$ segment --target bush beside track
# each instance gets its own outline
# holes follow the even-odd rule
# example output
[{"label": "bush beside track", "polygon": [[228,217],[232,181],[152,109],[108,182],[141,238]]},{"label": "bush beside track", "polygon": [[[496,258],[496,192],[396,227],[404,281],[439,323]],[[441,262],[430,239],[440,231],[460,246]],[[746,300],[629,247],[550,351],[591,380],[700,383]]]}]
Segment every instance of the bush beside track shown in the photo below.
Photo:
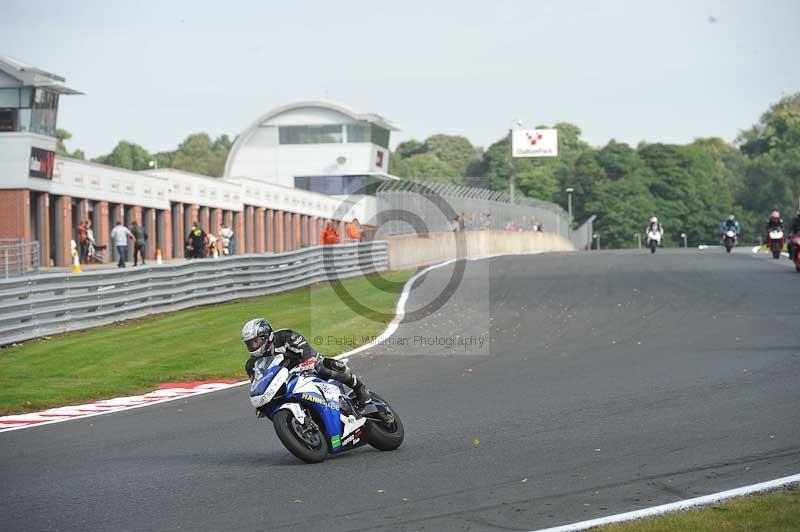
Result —
[{"label": "bush beside track", "polygon": [[[361,336],[376,336],[382,332],[387,323],[357,314],[339,299],[330,283],[279,294],[197,308],[39,340],[0,350],[0,415],[40,410],[46,408],[150,391],[159,384],[171,381],[191,381],[221,378],[244,378],[243,365],[247,355],[240,341],[241,325],[255,316],[265,316],[278,328],[288,327],[299,330],[314,344],[314,337],[323,337],[322,345],[315,345],[323,354],[332,355],[347,351],[360,344]],[[353,298],[378,313],[392,315],[404,283],[414,272],[407,270],[346,280],[341,283]],[[330,336],[357,340],[355,344],[326,341]]]}]

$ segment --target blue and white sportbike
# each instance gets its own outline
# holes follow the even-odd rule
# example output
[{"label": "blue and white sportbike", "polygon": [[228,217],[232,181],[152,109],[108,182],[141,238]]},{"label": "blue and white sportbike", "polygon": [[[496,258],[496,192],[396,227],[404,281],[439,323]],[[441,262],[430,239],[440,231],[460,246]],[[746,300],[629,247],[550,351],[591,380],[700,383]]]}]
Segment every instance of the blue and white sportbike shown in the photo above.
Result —
[{"label": "blue and white sportbike", "polygon": [[337,454],[368,444],[382,451],[397,450],[404,438],[404,430],[400,418],[387,402],[376,394],[372,392],[372,401],[363,407],[359,407],[353,390],[340,382],[323,380],[314,372],[313,363],[299,364],[291,359],[285,359],[281,353],[270,357],[261,357],[254,366],[254,376],[250,389],[250,403],[264,416],[272,420],[277,435],[286,448],[298,458],[308,463],[323,462],[329,454]]}]

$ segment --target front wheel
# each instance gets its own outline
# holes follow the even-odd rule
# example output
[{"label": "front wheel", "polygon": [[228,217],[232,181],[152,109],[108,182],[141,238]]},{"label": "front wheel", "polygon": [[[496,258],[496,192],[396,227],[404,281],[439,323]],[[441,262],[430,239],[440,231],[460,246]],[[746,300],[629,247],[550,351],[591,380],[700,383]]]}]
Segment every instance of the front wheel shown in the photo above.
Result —
[{"label": "front wheel", "polygon": [[404,439],[404,428],[401,419],[394,409],[379,395],[372,393],[372,398],[385,406],[387,417],[386,421],[369,418],[367,424],[366,441],[375,448],[382,451],[390,451],[399,448]]},{"label": "front wheel", "polygon": [[780,257],[781,250],[781,246],[780,242],[776,241],[772,243],[772,254],[774,259],[779,259]]},{"label": "front wheel", "polygon": [[328,450],[324,435],[311,416],[307,415],[305,423],[301,424],[289,410],[279,409],[273,416],[273,422],[277,436],[288,450],[295,456],[307,463],[321,463],[327,458]]},{"label": "front wheel", "polygon": [[728,238],[725,239],[725,244],[726,252],[730,253],[733,247],[733,243],[732,239]]},{"label": "front wheel", "polygon": [[656,252],[657,244],[656,240],[651,240],[649,244],[650,249],[652,254],[653,254]]}]

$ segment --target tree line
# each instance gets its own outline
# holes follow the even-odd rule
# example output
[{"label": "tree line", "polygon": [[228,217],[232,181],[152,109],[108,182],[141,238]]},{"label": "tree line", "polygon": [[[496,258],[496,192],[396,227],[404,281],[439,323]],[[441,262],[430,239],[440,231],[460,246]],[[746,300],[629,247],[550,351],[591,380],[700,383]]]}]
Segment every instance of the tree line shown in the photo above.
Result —
[{"label": "tree line", "polygon": [[[762,235],[765,221],[771,211],[778,208],[786,219],[795,214],[800,196],[800,93],[784,98],[770,107],[755,125],[741,132],[732,145],[717,137],[699,138],[686,145],[641,142],[635,147],[612,140],[602,147],[593,147],[581,139],[581,129],[574,124],[558,123],[553,126],[559,133],[559,156],[555,158],[516,158],[514,164],[518,194],[554,202],[567,208],[567,187],[573,188],[573,211],[576,224],[596,214],[594,229],[609,247],[634,248],[649,218],[656,215],[665,227],[665,245],[679,245],[683,232],[691,245],[718,242],[720,221],[733,213],[742,224],[745,241],[755,241]],[[431,180],[482,187],[500,191],[509,190],[508,134],[484,150],[474,146],[463,136],[434,135],[423,142],[410,140],[398,145],[390,162],[390,173],[406,178]]]},{"label": "tree line", "polygon": [[[188,136],[175,150],[151,153],[140,145],[127,141],[120,141],[109,154],[102,155],[90,160],[107,165],[137,171],[151,169],[157,164],[158,168],[172,168],[213,177],[223,176],[226,159],[233,142],[226,133],[213,140],[207,133],[196,133]],[[72,137],[67,130],[59,129],[56,134],[57,138],[56,153],[63,156],[85,160],[85,154],[80,150],[69,152],[64,143]]]},{"label": "tree line", "polygon": [[[665,245],[679,245],[683,232],[691,245],[716,242],[719,237],[719,223],[731,213],[741,221],[745,242],[756,241],[763,232],[763,225],[770,211],[778,208],[787,219],[795,212],[800,194],[800,92],[771,105],[757,123],[741,132],[732,145],[717,137],[699,138],[686,145],[641,142],[635,147],[613,140],[601,147],[594,147],[582,140],[580,127],[569,123],[558,123],[553,126],[559,133],[559,156],[555,158],[520,158],[513,160],[518,194],[554,202],[567,208],[567,187],[573,188],[573,212],[577,224],[597,214],[594,228],[608,247],[628,248],[637,246],[636,233],[641,234],[650,216],[658,216],[665,228]],[[389,173],[405,179],[419,179],[507,191],[509,178],[507,134],[486,149],[475,146],[464,136],[436,134],[423,141],[409,140],[398,145],[390,158]],[[212,140],[207,133],[195,133],[186,138],[175,151],[150,154],[139,145],[125,141],[119,143],[111,153],[95,158],[96,162],[134,170],[148,169],[151,160],[157,160],[159,167],[169,167],[211,176],[221,176],[232,142],[226,134]],[[83,158],[81,150],[69,153],[64,144],[69,138],[68,132],[59,129],[58,154]]]}]

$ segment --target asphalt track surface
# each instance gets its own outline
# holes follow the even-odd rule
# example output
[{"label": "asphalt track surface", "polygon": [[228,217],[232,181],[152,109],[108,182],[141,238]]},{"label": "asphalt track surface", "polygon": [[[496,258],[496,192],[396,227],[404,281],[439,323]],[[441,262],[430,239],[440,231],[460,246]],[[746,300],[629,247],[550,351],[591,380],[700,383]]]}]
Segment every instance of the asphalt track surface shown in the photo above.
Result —
[{"label": "asphalt track surface", "polygon": [[[399,451],[384,453],[366,447],[316,465],[302,465],[282,447],[269,423],[255,420],[243,387],[152,407],[0,434],[0,531],[323,530],[531,530],[672,502],[800,472],[800,278],[787,261],[716,251],[602,252],[503,257],[467,263],[464,278],[445,306],[425,319],[400,325],[392,343],[353,358],[353,367],[403,415],[407,437]],[[411,294],[408,310],[420,308],[445,286],[453,267],[443,267],[420,279]],[[420,347],[416,338],[456,337],[485,338],[484,346],[451,345]]]}]

